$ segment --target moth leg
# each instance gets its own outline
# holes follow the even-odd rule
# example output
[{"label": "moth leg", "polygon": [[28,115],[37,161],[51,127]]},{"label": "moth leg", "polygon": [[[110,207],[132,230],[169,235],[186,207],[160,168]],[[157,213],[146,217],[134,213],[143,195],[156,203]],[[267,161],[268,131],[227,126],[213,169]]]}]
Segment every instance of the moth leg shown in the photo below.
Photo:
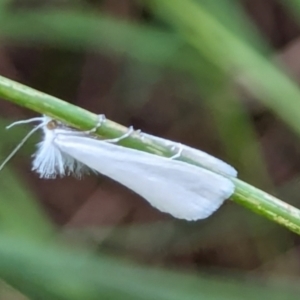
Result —
[{"label": "moth leg", "polygon": [[131,126],[129,127],[127,132],[121,136],[117,138],[111,139],[107,139],[103,141],[107,142],[112,143],[117,143],[124,139],[128,137],[134,132],[136,131],[134,130],[133,126]]},{"label": "moth leg", "polygon": [[83,132],[87,134],[95,133],[97,130],[97,129],[101,127],[102,125],[106,120],[106,118],[104,114],[100,114],[102,115],[98,115],[98,121],[95,127],[90,130],[86,131]]},{"label": "moth leg", "polygon": [[[103,141],[111,143],[117,143],[122,140],[130,136],[134,131],[133,127],[131,126],[130,125],[127,132],[121,136],[117,138],[111,139],[107,139],[103,140]],[[98,115],[98,121],[95,127],[90,130],[86,131],[84,131],[85,134],[89,134],[94,133],[98,130],[97,129],[101,127],[102,125],[106,120],[106,118],[104,114],[100,114],[102,115]]]},{"label": "moth leg", "polygon": [[143,142],[144,142],[146,137],[145,138],[144,134],[141,129],[136,129],[138,130],[134,130],[135,136],[141,140]]},{"label": "moth leg", "polygon": [[[177,144],[179,145],[177,146],[179,149],[177,153],[169,158],[169,159],[173,160],[174,159],[180,158],[182,154],[183,150],[183,148],[181,144]],[[172,146],[171,149],[173,151],[177,150],[176,149],[176,146]]]},{"label": "moth leg", "polygon": [[[174,155],[168,158],[172,160],[178,158],[180,158],[182,154],[183,150],[182,144],[178,143],[172,146],[171,147],[171,151],[176,151],[177,148],[178,150],[178,152]],[[136,130],[135,132],[139,137],[142,140],[140,141],[144,141],[146,137],[144,136],[143,132],[139,129],[140,130]],[[150,139],[151,141],[151,138]]]}]

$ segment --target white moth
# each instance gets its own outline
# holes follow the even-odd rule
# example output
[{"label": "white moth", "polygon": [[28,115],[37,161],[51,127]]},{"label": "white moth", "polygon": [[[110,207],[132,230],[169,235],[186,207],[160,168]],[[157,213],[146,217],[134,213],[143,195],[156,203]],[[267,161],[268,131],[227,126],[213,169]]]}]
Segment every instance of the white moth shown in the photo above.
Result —
[{"label": "white moth", "polygon": [[[39,128],[43,128],[44,140],[38,144],[38,149],[34,157],[32,169],[39,173],[41,178],[51,178],[73,174],[78,177],[89,170],[93,170],[111,178],[137,193],[147,200],[151,205],[163,212],[168,213],[179,219],[194,220],[203,219],[209,216],[221,206],[223,202],[233,194],[235,187],[231,180],[208,169],[231,176],[236,176],[236,172],[233,168],[222,161],[201,151],[181,145],[184,154],[193,156],[202,163],[205,168],[197,167],[187,163],[121,146],[114,143],[130,134],[130,132],[121,138],[112,140],[100,140],[85,132],[80,132],[50,118],[46,116],[30,120],[17,122],[12,125],[33,121],[41,121],[39,125],[26,136],[18,146],[16,150],[20,148],[27,137]],[[155,137],[157,142],[164,142],[171,146],[180,145],[170,141]],[[141,137],[153,138],[153,136],[141,133]],[[0,169],[15,152],[15,150],[2,165]]]}]

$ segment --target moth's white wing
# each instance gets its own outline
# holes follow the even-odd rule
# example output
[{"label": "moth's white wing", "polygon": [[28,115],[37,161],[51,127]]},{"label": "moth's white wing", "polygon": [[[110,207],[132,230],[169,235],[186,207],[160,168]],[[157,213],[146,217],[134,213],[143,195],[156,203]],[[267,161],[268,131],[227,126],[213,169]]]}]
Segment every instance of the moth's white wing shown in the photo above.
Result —
[{"label": "moth's white wing", "polygon": [[202,219],[207,217],[220,207],[224,200],[231,196],[234,191],[234,184],[228,179],[205,169],[190,165],[186,163],[150,154],[144,152],[97,140],[85,137],[67,136],[58,134],[54,142],[59,149],[91,168],[107,176],[124,185],[138,194],[142,196],[153,206],[163,212],[169,213],[175,217],[188,220],[195,220]]},{"label": "moth's white wing", "polygon": [[215,172],[230,176],[235,177],[237,176],[237,172],[232,166],[221,160],[203,151],[169,140],[148,134],[142,132],[141,135],[149,139],[162,144],[165,146],[170,147],[176,146],[176,145],[182,149],[182,155],[195,161],[202,165],[205,169],[211,170]]}]

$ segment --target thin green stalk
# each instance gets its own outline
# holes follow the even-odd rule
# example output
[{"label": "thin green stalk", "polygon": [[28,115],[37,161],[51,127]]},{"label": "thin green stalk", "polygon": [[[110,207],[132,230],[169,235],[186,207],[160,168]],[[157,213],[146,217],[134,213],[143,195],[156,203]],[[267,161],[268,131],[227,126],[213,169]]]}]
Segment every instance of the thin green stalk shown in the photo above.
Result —
[{"label": "thin green stalk", "polygon": [[[87,130],[96,126],[98,120],[97,115],[63,101],[57,98],[38,91],[11,80],[4,77],[0,76],[0,97],[22,106],[30,109],[42,114],[46,114],[69,125],[82,130]],[[300,211],[296,208],[256,188],[238,179],[230,178],[235,184],[236,188],[232,200],[265,217],[281,225],[300,235]],[[165,156],[170,156],[176,154],[172,150],[165,147],[157,142],[154,142],[149,139],[141,139],[138,134],[134,134],[121,142],[122,145],[155,154]],[[100,128],[98,128],[96,134],[102,137],[109,138],[115,138],[125,133],[127,128],[111,121],[107,120]],[[179,160],[196,165],[200,166],[200,164],[183,156]]]}]

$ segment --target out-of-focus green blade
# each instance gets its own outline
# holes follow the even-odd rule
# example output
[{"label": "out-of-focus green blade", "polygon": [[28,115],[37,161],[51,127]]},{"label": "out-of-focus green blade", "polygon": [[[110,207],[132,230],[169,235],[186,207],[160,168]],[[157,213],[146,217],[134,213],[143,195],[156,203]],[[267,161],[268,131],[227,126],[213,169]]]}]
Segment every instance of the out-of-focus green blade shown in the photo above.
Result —
[{"label": "out-of-focus green blade", "polygon": [[66,300],[99,299],[161,299],[174,300],[189,299],[193,300],[206,299],[210,300],[239,299],[283,299],[298,299],[299,291],[295,286],[277,286],[270,284],[259,285],[253,282],[245,283],[233,280],[184,274],[139,266],[128,262],[103,256],[95,257],[90,253],[78,252],[65,248],[59,248],[47,245],[31,243],[27,240],[13,238],[1,234],[0,245],[0,276],[14,286],[19,288],[33,299],[62,299]]},{"label": "out-of-focus green blade", "polygon": [[175,28],[182,37],[193,47],[197,50],[200,56],[204,56],[213,64],[237,80],[254,95],[258,97],[262,102],[270,108],[297,132],[300,133],[300,91],[296,84],[276,65],[263,53],[253,46],[227,27],[219,20],[215,14],[208,10],[202,1],[182,0],[175,0],[171,2],[166,0],[145,1],[154,11]]},{"label": "out-of-focus green blade", "polygon": [[[283,0],[279,0],[277,1],[283,4],[292,9],[292,12],[296,14],[297,15],[299,15],[300,13],[300,1],[298,0],[289,0],[287,1]],[[295,21],[298,21],[298,19],[295,19]]]},{"label": "out-of-focus green blade", "polygon": [[[66,47],[73,50],[80,49],[101,49],[109,54],[115,53],[127,55],[141,61],[159,65],[163,64],[172,65],[170,61],[175,62],[173,58],[185,43],[174,33],[164,31],[160,29],[141,25],[137,26],[128,22],[99,14],[70,11],[42,10],[37,13],[27,12],[22,12],[11,14],[5,13],[1,16],[0,23],[0,35],[4,38],[14,41],[30,44],[38,43],[42,42],[62,48]],[[182,65],[180,61],[176,64]]]},{"label": "out-of-focus green blade", "polygon": [[[0,172],[0,231],[13,234],[17,234],[25,236],[31,239],[48,239],[54,234],[53,229],[44,212],[42,212],[41,208],[35,200],[30,187],[19,178],[16,173],[11,170],[9,162]],[[17,128],[8,132],[5,129],[6,122],[0,122],[0,137],[2,142],[0,149],[2,154],[0,157],[2,162],[8,154],[4,149],[7,150],[6,143],[18,145],[25,130],[21,128]],[[31,156],[28,154],[28,160],[31,160]]]}]

